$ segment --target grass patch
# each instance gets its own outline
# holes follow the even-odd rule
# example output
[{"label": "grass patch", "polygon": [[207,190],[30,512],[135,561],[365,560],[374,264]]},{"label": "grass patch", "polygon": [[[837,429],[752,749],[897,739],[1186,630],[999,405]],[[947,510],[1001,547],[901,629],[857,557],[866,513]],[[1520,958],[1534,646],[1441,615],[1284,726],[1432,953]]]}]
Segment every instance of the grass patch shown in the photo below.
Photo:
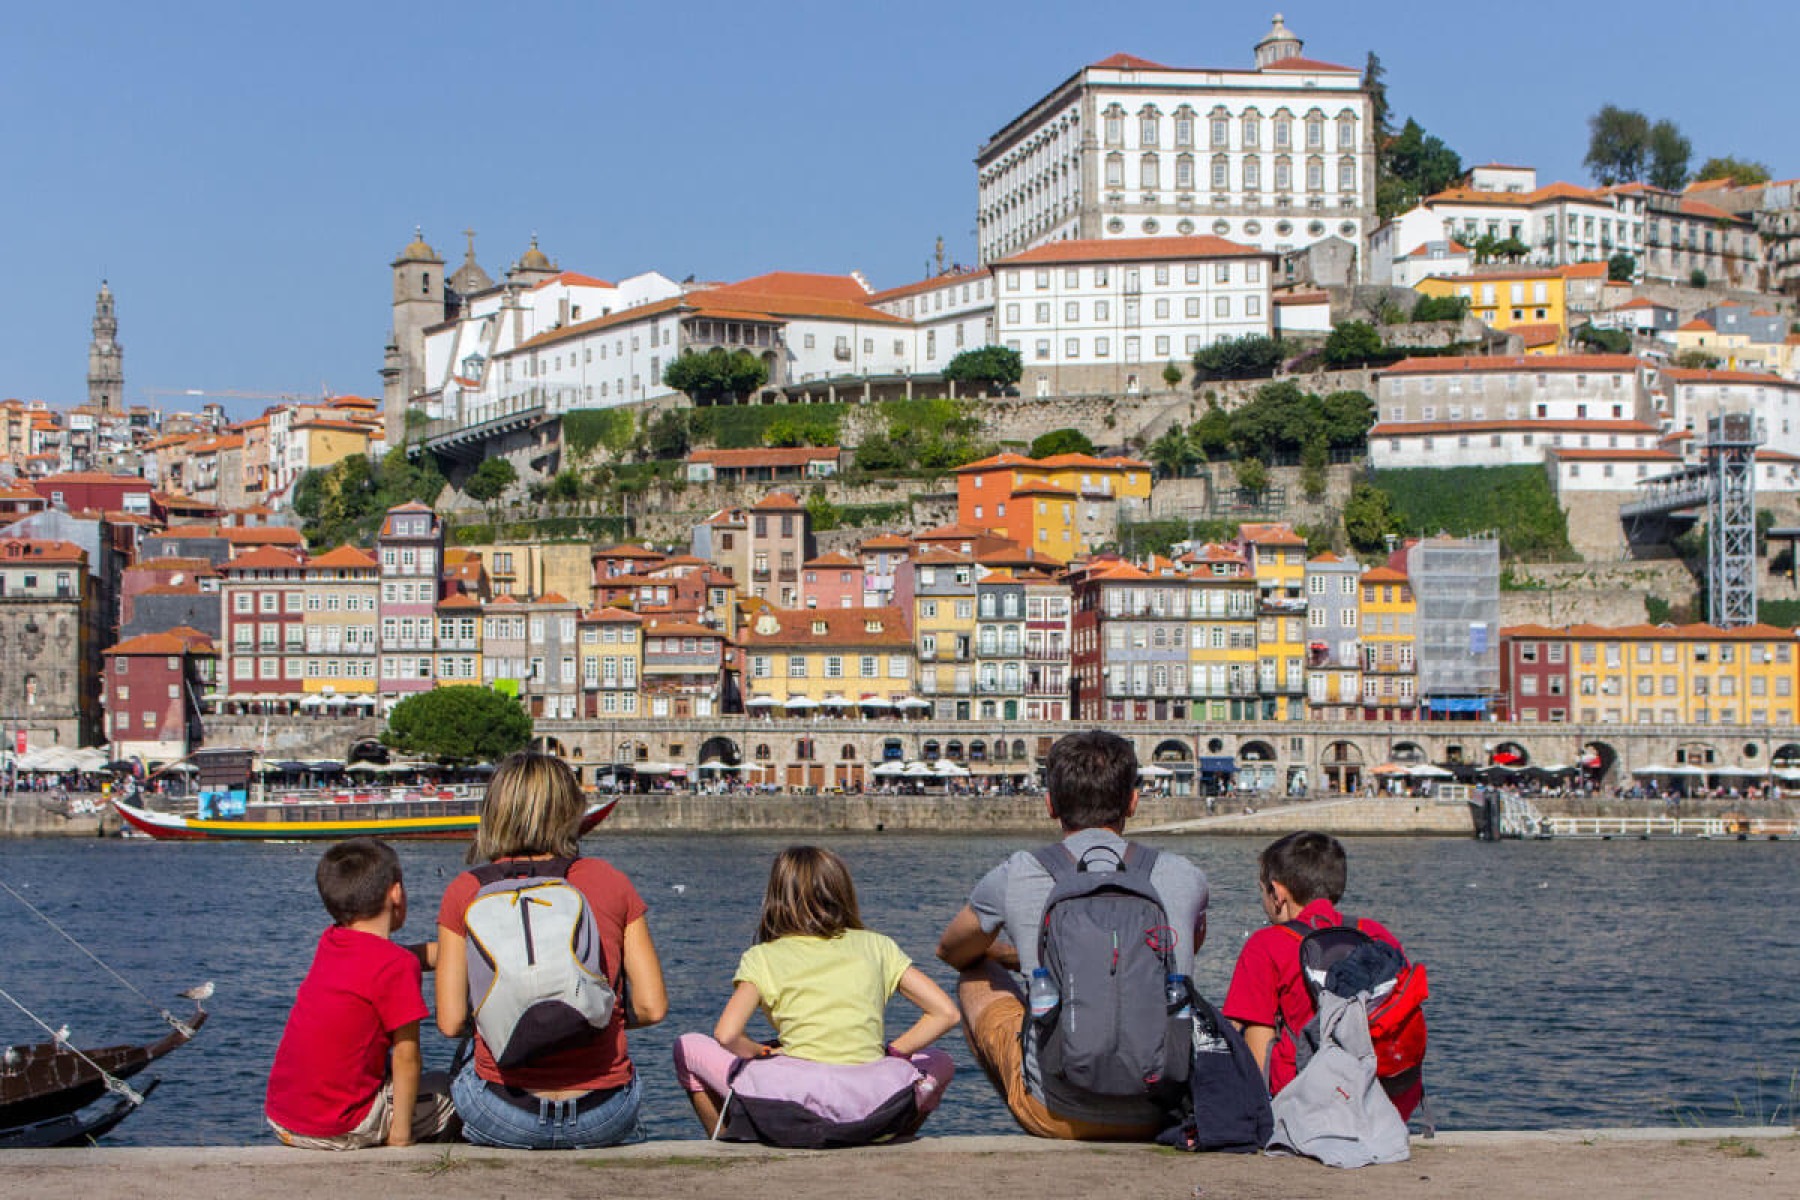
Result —
[{"label": "grass patch", "polygon": [[1760,1158],[1764,1156],[1762,1151],[1751,1143],[1739,1138],[1724,1138],[1717,1145],[1717,1150],[1729,1157],[1738,1158]]},{"label": "grass patch", "polygon": [[1418,468],[1379,471],[1375,473],[1374,485],[1389,494],[1407,532],[1428,536],[1442,531],[1459,537],[1491,531],[1500,539],[1502,555],[1509,559],[1569,561],[1575,558],[1568,536],[1566,516],[1557,503],[1545,471],[1541,467],[1511,466],[1507,467]]},{"label": "grass patch", "polygon": [[845,403],[794,405],[727,405],[700,407],[689,410],[690,429],[695,442],[710,442],[720,449],[738,449],[766,446],[768,429],[775,425],[796,425],[830,444],[838,444],[840,423],[848,408]]}]

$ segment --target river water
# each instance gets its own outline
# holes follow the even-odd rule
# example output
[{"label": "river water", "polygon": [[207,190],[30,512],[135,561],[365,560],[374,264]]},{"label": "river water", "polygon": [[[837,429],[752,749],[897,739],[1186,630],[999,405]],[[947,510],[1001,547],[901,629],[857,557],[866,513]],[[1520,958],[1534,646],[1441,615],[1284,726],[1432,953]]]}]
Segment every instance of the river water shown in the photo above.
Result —
[{"label": "river water", "polygon": [[[1800,1051],[1792,997],[1800,993],[1800,927],[1780,916],[1793,884],[1800,844],[1756,842],[1550,842],[1485,845],[1468,840],[1350,840],[1351,879],[1343,910],[1384,921],[1431,970],[1429,1086],[1440,1127],[1459,1129],[1793,1122]],[[266,1139],[259,1112],[266,1074],[285,1016],[325,918],[311,881],[318,847],[54,840],[5,844],[0,875],[141,989],[180,1013],[175,991],[210,978],[218,984],[209,1024],[196,1041],[155,1066],[161,1089],[108,1140],[120,1145],[239,1144]],[[648,903],[672,998],[669,1022],[631,1035],[652,1137],[695,1137],[692,1118],[666,1064],[675,1033],[711,1028],[753,927],[770,856],[791,838],[617,834],[586,843],[627,871]],[[930,955],[938,934],[981,873],[1022,842],[994,837],[859,835],[823,838],[852,863],[867,924],[891,935],[944,985],[952,978]],[[107,977],[10,898],[0,894],[0,985],[84,1044],[150,1039],[162,1029],[151,1006]],[[1255,889],[1256,843],[1245,838],[1155,838],[1201,863],[1212,881],[1211,933],[1196,970],[1206,995],[1221,1001],[1238,945],[1263,920]],[[953,1034],[958,1075],[930,1130],[947,1135],[1010,1132],[1010,1119]],[[460,845],[400,844],[414,914],[402,940],[429,936],[440,890],[461,865]],[[0,1002],[0,1040],[38,1040],[19,1012]],[[426,1030],[427,1066],[447,1064],[450,1044]],[[909,1020],[902,1002],[890,1015],[890,1030]]]}]

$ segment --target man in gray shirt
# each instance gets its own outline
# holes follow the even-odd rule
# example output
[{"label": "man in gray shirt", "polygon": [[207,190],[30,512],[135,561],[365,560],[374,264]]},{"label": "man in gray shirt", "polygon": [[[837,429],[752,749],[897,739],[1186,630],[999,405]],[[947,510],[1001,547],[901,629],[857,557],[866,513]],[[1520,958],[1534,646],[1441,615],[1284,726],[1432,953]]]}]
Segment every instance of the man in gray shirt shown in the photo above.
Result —
[{"label": "man in gray shirt", "polygon": [[[1033,1037],[1024,1036],[1026,1001],[1013,971],[1028,977],[1038,965],[1038,937],[1053,878],[1031,853],[1020,851],[984,875],[940,939],[938,957],[959,971],[958,995],[970,1049],[1024,1131],[1037,1136],[1081,1140],[1150,1140],[1174,1119],[1147,1099],[1091,1096],[1081,1102],[1061,1101],[1054,1112],[1045,1103]],[[1124,824],[1137,806],[1137,760],[1130,742],[1110,733],[1094,731],[1066,735],[1052,746],[1045,765],[1049,815],[1061,823],[1064,849],[1091,869],[1109,869],[1125,855]],[[1208,892],[1204,872],[1183,857],[1162,852],[1153,865],[1150,877],[1174,932],[1175,970],[1191,977],[1194,954],[1205,939]]]}]

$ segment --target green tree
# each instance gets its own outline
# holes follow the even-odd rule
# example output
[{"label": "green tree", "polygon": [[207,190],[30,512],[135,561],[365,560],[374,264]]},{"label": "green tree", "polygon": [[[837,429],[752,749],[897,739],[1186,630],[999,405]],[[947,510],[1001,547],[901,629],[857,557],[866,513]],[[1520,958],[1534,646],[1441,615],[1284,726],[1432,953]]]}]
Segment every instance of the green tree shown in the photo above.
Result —
[{"label": "green tree", "polygon": [[451,764],[494,762],[525,747],[532,734],[532,720],[516,699],[480,686],[441,686],[409,696],[396,705],[380,738],[383,744],[399,752]]},{"label": "green tree", "polygon": [[509,460],[497,457],[486,459],[478,466],[464,485],[464,492],[489,510],[491,520],[493,503],[502,497],[517,481],[517,471]]},{"label": "green tree", "polygon": [[809,516],[811,529],[815,532],[824,532],[837,529],[841,522],[842,514],[840,509],[832,503],[823,489],[819,488],[811,492],[805,506]]},{"label": "green tree", "polygon": [[945,367],[944,374],[945,380],[973,385],[990,390],[1009,387],[1017,383],[1022,375],[1022,360],[1019,352],[998,344],[961,351]]},{"label": "green tree", "polygon": [[1323,353],[1326,362],[1334,366],[1365,363],[1381,356],[1384,348],[1379,331],[1368,322],[1352,321],[1336,326],[1326,340]]},{"label": "green tree", "polygon": [[658,461],[670,461],[685,458],[691,446],[692,434],[692,412],[682,409],[671,409],[661,412],[644,432],[645,450],[649,457]]},{"label": "green tree", "polygon": [[1673,122],[1663,118],[1650,127],[1647,141],[1649,160],[1646,178],[1651,185],[1669,191],[1679,191],[1688,183],[1692,144]]},{"label": "green tree", "polygon": [[1630,334],[1622,330],[1598,329],[1589,322],[1577,327],[1571,335],[1575,342],[1607,354],[1630,354],[1632,347],[1632,340]]},{"label": "green tree", "polygon": [[1695,182],[1724,179],[1740,186],[1752,186],[1769,182],[1772,176],[1769,168],[1762,163],[1751,160],[1741,160],[1731,156],[1715,156],[1705,161],[1694,175]]},{"label": "green tree", "polygon": [[1610,282],[1629,283],[1636,277],[1637,265],[1634,256],[1624,252],[1617,252],[1608,259],[1608,278]]},{"label": "green tree", "polygon": [[1377,54],[1372,50],[1367,53],[1361,85],[1370,98],[1372,130],[1379,144],[1392,135],[1391,121],[1392,115],[1385,81],[1386,71]]},{"label": "green tree", "polygon": [[1496,261],[1520,261],[1530,253],[1530,248],[1518,238],[1513,236],[1501,238],[1491,233],[1484,233],[1472,241],[1469,246],[1477,263]]},{"label": "green tree", "polygon": [[1680,352],[1675,357],[1675,364],[1679,369],[1706,370],[1716,369],[1721,363],[1721,358],[1703,349],[1691,348]]},{"label": "green tree", "polygon": [[1146,452],[1149,460],[1161,476],[1168,478],[1185,476],[1200,459],[1201,453],[1178,424],[1172,426],[1150,444]]},{"label": "green tree", "polygon": [[1470,304],[1469,297],[1446,295],[1442,296],[1424,296],[1416,303],[1410,316],[1412,322],[1460,321],[1467,315]]},{"label": "green tree", "polygon": [[1039,459],[1066,454],[1076,454],[1091,455],[1095,453],[1095,446],[1089,437],[1080,431],[1072,428],[1064,428],[1048,432],[1033,440],[1029,449],[1029,457]]},{"label": "green tree", "polygon": [[1197,380],[1232,380],[1269,377],[1279,367],[1285,355],[1285,348],[1279,340],[1261,335],[1248,335],[1240,338],[1224,340],[1196,351],[1193,360]]},{"label": "green tree", "polygon": [[1260,496],[1268,486],[1268,471],[1266,465],[1258,458],[1248,457],[1238,460],[1233,470],[1239,487],[1253,496]]},{"label": "green tree", "polygon": [[1346,536],[1351,546],[1360,552],[1369,553],[1384,549],[1386,536],[1400,534],[1403,528],[1388,493],[1366,482],[1356,483],[1345,504],[1342,516]]},{"label": "green tree", "polygon": [[1651,125],[1643,113],[1607,104],[1588,119],[1589,143],[1584,162],[1598,183],[1608,186],[1639,181],[1643,178],[1651,156]]},{"label": "green tree", "polygon": [[1690,273],[1688,282],[1690,287],[1697,289],[1704,289],[1708,287],[1710,281],[1708,275],[1703,269],[1696,267]]},{"label": "green tree", "polygon": [[1270,457],[1293,452],[1315,437],[1322,436],[1324,422],[1322,404],[1318,397],[1305,391],[1291,380],[1268,383],[1259,388],[1251,400],[1230,413],[1231,440],[1244,456]]},{"label": "green tree", "polygon": [[559,502],[569,502],[579,500],[582,493],[582,481],[578,472],[571,470],[562,470],[551,480],[546,492],[548,499]]},{"label": "green tree", "polygon": [[1301,487],[1308,499],[1316,500],[1325,494],[1327,487],[1328,450],[1324,438],[1313,438],[1303,447],[1301,462]]},{"label": "green tree", "polygon": [[1421,198],[1443,191],[1463,176],[1461,157],[1438,137],[1427,134],[1417,121],[1409,118],[1398,134],[1386,139],[1379,149],[1377,164],[1377,206],[1380,217],[1386,219],[1412,208]]},{"label": "green tree", "polygon": [[1169,361],[1161,373],[1166,386],[1172,390],[1179,386],[1183,379],[1183,372],[1180,366],[1174,361]]},{"label": "green tree", "polygon": [[1230,414],[1220,407],[1216,401],[1209,401],[1208,409],[1189,431],[1188,438],[1193,447],[1208,460],[1217,461],[1228,456],[1232,440],[1232,426]]},{"label": "green tree", "polygon": [[722,347],[714,347],[703,352],[682,354],[669,363],[663,374],[663,384],[686,394],[696,403],[712,403],[724,399],[739,399],[757,391],[768,381],[767,368],[763,361],[748,350],[729,351]]},{"label": "green tree", "polygon": [[1346,389],[1327,394],[1321,404],[1324,435],[1330,447],[1348,449],[1362,446],[1376,418],[1376,407],[1374,401],[1362,391]]},{"label": "green tree", "polygon": [[885,434],[877,432],[864,438],[855,450],[855,463],[858,468],[867,472],[876,473],[904,468],[911,462],[910,458],[903,448]]}]

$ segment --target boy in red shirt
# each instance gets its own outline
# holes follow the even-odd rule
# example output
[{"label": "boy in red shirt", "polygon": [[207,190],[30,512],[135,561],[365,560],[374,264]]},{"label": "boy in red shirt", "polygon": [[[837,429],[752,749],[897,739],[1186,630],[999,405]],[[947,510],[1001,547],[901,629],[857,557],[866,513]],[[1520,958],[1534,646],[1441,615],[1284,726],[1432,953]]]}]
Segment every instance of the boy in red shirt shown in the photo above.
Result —
[{"label": "boy in red shirt", "polygon": [[398,858],[388,845],[370,838],[356,838],[332,846],[321,858],[315,875],[320,896],[335,924],[322,934],[311,967],[299,990],[271,1068],[264,1113],[275,1133],[286,1144],[302,1148],[344,1150],[454,1138],[457,1124],[446,1078],[439,1077],[422,1086],[419,1022],[428,1015],[421,993],[422,971],[432,966],[434,944],[405,948],[389,939],[406,921],[407,899]]},{"label": "boy in red shirt", "polygon": [[[1311,831],[1289,834],[1266,847],[1259,860],[1260,897],[1270,925],[1252,934],[1241,949],[1221,1012],[1241,1029],[1248,1047],[1268,1077],[1271,1094],[1279,1093],[1296,1076],[1295,1034],[1313,1018],[1314,1007],[1301,972],[1299,957],[1301,939],[1286,924],[1293,921],[1317,929],[1345,924],[1336,906],[1347,885],[1347,854],[1337,838]],[[1371,938],[1401,950],[1400,943],[1383,925],[1363,917],[1357,927]],[[1395,1104],[1404,1119],[1420,1100],[1416,1093],[1395,1097]]]}]

